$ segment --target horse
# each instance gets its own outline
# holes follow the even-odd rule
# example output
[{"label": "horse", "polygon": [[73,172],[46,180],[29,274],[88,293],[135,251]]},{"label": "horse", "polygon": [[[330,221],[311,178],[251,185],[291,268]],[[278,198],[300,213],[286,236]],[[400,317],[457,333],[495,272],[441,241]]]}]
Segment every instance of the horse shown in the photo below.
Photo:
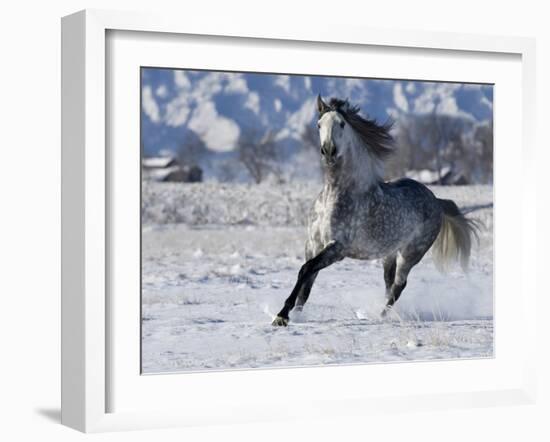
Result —
[{"label": "horse", "polygon": [[479,225],[476,220],[466,218],[454,201],[438,198],[424,185],[412,179],[404,178],[389,182],[384,182],[384,161],[397,150],[391,132],[392,122],[380,124],[373,119],[360,115],[360,108],[342,99],[332,98],[326,103],[319,94],[317,99],[318,123],[320,150],[324,172],[324,185],[313,205],[308,220],[305,260],[299,271],[296,284],[272,323],[275,326],[287,326],[291,309],[303,310],[319,271],[346,258],[362,260],[382,260],[387,302],[380,316],[385,317],[400,297],[407,284],[408,274],[431,247],[435,265],[444,270],[452,261],[458,261],[466,272],[474,238],[478,240]]}]

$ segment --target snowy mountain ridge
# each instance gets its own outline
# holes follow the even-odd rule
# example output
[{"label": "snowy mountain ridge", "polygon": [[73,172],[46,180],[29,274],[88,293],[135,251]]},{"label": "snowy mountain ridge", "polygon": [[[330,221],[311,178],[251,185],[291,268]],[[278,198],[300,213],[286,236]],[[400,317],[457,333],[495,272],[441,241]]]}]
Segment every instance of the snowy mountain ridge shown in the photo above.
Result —
[{"label": "snowy mountain ridge", "polygon": [[363,113],[383,122],[390,117],[397,121],[403,116],[428,114],[434,112],[463,119],[475,123],[483,123],[491,120],[493,111],[493,89],[490,85],[394,80],[342,78],[332,77],[203,71],[144,68],[142,72],[142,105],[141,110],[143,151],[146,156],[154,155],[163,150],[176,152],[188,137],[197,137],[213,153],[225,153],[235,151],[240,135],[245,131],[275,131],[278,142],[292,146],[300,137],[305,127],[316,120],[315,100],[318,93],[325,97],[335,96],[345,98],[360,106]]}]

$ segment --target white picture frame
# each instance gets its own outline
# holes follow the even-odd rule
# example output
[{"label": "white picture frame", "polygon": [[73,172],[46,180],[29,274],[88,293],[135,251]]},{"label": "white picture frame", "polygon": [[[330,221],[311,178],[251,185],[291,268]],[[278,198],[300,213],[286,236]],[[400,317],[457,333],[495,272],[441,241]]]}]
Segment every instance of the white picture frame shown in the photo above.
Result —
[{"label": "white picture frame", "polygon": [[[218,405],[192,402],[198,391],[192,390],[179,409],[154,405],[133,410],[114,410],[109,402],[110,393],[116,386],[110,373],[115,359],[108,338],[114,317],[109,300],[109,244],[112,232],[107,227],[112,207],[109,191],[109,161],[106,126],[109,115],[106,70],[109,53],[106,39],[109,32],[139,32],[165,36],[213,36],[261,41],[268,39],[290,47],[298,42],[350,46],[374,46],[380,48],[424,49],[437,52],[467,52],[481,58],[485,53],[517,56],[521,66],[521,126],[518,130],[523,174],[528,174],[534,159],[533,118],[535,102],[535,48],[533,39],[408,31],[392,31],[363,28],[329,27],[310,25],[281,27],[255,23],[234,25],[230,22],[220,23],[197,19],[182,24],[178,18],[148,14],[87,10],[63,18],[62,27],[62,424],[86,432],[284,419],[297,415],[282,401],[254,402],[254,395],[231,396],[221,397]],[[443,387],[444,381],[425,393],[394,393],[370,395],[361,390],[352,395],[327,388],[327,393],[315,392],[315,384],[308,385],[310,368],[197,374],[192,382],[203,387],[212,382],[219,386],[241,381],[252,391],[270,378],[276,382],[299,382],[305,390],[314,393],[305,403],[300,412],[302,417],[318,417],[340,415],[359,416],[373,411],[464,407],[533,402],[535,393],[534,339],[536,327],[534,318],[527,322],[526,315],[519,318],[524,346],[510,379],[484,388],[469,382],[480,368],[475,361],[460,367],[465,374],[460,391],[449,392]],[[535,255],[536,242],[534,209],[536,194],[518,189],[522,210],[517,219],[520,230],[515,233],[523,276],[528,271],[526,257]],[[521,293],[517,300],[518,309],[526,312],[536,304],[536,292],[533,279],[522,277],[517,283]],[[324,370],[322,382],[335,383],[343,372],[352,377],[366,368],[358,366]],[[176,374],[150,383],[145,389],[170,388]],[[409,370],[426,371],[426,363],[407,364]],[[445,369],[441,364],[428,368],[433,372],[456,369],[449,364]],[[376,377],[383,365],[368,368]],[[404,370],[394,365],[390,370]],[[496,253],[506,253],[496,247]]]}]

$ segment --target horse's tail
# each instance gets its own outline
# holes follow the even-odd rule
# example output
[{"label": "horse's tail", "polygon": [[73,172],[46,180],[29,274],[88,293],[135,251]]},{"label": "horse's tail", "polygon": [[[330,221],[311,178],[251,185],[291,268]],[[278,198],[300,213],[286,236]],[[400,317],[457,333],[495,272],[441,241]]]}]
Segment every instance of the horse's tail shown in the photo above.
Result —
[{"label": "horse's tail", "polygon": [[435,264],[441,270],[447,270],[451,262],[455,261],[460,263],[465,272],[467,269],[473,240],[479,241],[479,234],[480,224],[477,220],[467,219],[453,200],[437,199],[443,210],[443,217],[440,232],[433,245],[432,253]]}]

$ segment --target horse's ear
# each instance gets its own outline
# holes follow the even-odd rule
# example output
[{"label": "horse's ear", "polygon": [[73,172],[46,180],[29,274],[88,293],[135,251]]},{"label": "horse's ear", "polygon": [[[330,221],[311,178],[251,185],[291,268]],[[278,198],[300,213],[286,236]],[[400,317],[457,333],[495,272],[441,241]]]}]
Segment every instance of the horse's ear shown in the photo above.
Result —
[{"label": "horse's ear", "polygon": [[318,112],[320,115],[327,111],[328,110],[328,106],[326,104],[322,99],[320,95],[321,94],[318,94],[317,101],[317,108]]}]

